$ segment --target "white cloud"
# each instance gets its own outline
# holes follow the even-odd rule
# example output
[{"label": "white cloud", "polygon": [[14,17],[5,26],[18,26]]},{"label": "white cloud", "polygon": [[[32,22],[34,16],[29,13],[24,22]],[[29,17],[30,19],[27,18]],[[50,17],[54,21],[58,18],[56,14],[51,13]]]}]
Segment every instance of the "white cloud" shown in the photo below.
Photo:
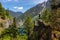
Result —
[{"label": "white cloud", "polygon": [[13,7],[15,9],[18,7]]},{"label": "white cloud", "polygon": [[24,8],[22,7],[14,6],[16,7],[12,7],[15,9],[22,10]]},{"label": "white cloud", "polygon": [[18,9],[23,9],[23,7],[18,7]]},{"label": "white cloud", "polygon": [[15,12],[20,11],[24,10],[23,9],[23,7],[16,6],[14,7],[13,7]]}]

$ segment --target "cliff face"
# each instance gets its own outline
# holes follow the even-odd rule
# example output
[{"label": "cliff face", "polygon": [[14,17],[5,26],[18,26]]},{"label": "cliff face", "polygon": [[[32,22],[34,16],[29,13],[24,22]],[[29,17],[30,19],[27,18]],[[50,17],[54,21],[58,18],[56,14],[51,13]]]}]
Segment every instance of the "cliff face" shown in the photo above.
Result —
[{"label": "cliff face", "polygon": [[12,20],[11,19],[13,18],[8,18],[2,19],[2,16],[0,16],[0,27],[4,28],[4,29],[9,27],[10,24],[11,26]]},{"label": "cliff face", "polygon": [[0,18],[0,33],[1,35],[2,31],[5,31],[3,30],[9,27],[9,25],[13,24],[12,23],[12,20],[8,19],[3,20],[3,19]]}]

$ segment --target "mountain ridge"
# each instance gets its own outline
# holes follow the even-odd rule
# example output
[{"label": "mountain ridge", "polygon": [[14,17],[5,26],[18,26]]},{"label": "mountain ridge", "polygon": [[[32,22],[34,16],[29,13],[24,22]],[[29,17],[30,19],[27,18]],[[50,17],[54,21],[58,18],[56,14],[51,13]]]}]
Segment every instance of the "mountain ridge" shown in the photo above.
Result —
[{"label": "mountain ridge", "polygon": [[24,13],[20,12],[16,12],[9,10],[8,10],[10,15],[13,17],[17,17],[16,18]]},{"label": "mountain ridge", "polygon": [[25,16],[30,16],[32,18],[40,13],[43,8],[44,7],[46,2],[42,2],[44,3],[40,3],[26,11],[24,14],[21,15],[16,19],[21,20],[22,19],[23,20],[27,17]]}]

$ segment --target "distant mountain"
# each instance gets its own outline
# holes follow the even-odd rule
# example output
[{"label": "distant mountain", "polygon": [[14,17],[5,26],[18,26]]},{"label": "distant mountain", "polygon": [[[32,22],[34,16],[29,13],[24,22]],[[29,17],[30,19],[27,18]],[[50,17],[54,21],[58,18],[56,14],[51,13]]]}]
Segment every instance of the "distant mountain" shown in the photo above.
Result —
[{"label": "distant mountain", "polygon": [[27,17],[25,16],[30,16],[32,18],[40,13],[43,8],[44,7],[46,2],[42,2],[44,3],[41,3],[33,7],[28,10],[23,14],[18,17],[17,19],[20,20],[21,19],[23,20]]},{"label": "distant mountain", "polygon": [[38,13],[39,15],[40,11],[41,13],[44,8],[45,7],[49,9],[50,9],[50,5],[49,1],[41,3],[40,3],[33,7],[28,10],[17,18],[17,24],[19,25],[17,26],[21,25],[19,24],[18,23],[20,23],[22,23],[19,21],[23,21],[21,22],[24,23],[24,21],[26,17],[26,16],[30,16],[32,19],[33,20],[37,20],[38,18]]},{"label": "distant mountain", "polygon": [[10,15],[13,17],[17,17],[23,14],[22,12],[16,12],[9,10]]}]

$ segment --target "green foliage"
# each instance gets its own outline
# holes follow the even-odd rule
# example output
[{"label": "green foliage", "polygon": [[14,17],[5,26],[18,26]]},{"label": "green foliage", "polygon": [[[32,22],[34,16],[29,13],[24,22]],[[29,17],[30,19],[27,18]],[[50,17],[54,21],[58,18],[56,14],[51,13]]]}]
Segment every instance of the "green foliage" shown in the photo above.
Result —
[{"label": "green foliage", "polygon": [[2,39],[3,40],[11,40],[11,36],[7,35],[4,35]]},{"label": "green foliage", "polygon": [[27,40],[27,36],[26,35],[22,36],[21,35],[17,35],[17,40]]},{"label": "green foliage", "polygon": [[2,5],[0,2],[0,14],[1,16],[3,11],[1,10],[3,10]]},{"label": "green foliage", "polygon": [[0,23],[0,27],[3,27],[3,25],[4,24]]},{"label": "green foliage", "polygon": [[10,18],[9,11],[5,10],[5,7],[4,9],[1,3],[0,4],[0,16],[2,16],[2,19]]},{"label": "green foliage", "polygon": [[34,27],[34,23],[33,23],[31,18],[28,16],[25,21],[24,24],[24,25],[26,29],[25,31],[26,31],[28,38],[28,40],[29,40],[29,38],[32,32]]},{"label": "green foliage", "polygon": [[[12,36],[13,39],[17,38],[17,35],[19,35],[18,28],[17,29],[16,25],[15,21],[16,22],[14,17],[13,22],[13,24],[9,26],[10,27],[6,29],[2,32],[1,37],[2,38],[4,39],[2,40],[8,40],[6,39],[12,40],[10,39]],[[5,36],[6,36],[6,37],[5,38]],[[8,37],[8,38],[7,39],[7,37]]]},{"label": "green foliage", "polygon": [[31,18],[28,16],[25,21],[24,24],[26,29],[30,31],[31,32],[33,30],[34,24]]},{"label": "green foliage", "polygon": [[6,10],[6,14],[7,18],[11,18],[11,16],[8,10]]},{"label": "green foliage", "polygon": [[5,14],[5,9],[3,8],[1,2],[0,5],[0,15],[4,16]]},{"label": "green foliage", "polygon": [[17,36],[18,33],[19,35],[18,28],[16,26],[16,20],[17,19],[13,18],[13,24],[9,27],[9,31],[11,34],[11,35],[13,38]]},{"label": "green foliage", "polygon": [[14,17],[13,20],[12,26],[15,27],[16,27],[16,17]]},{"label": "green foliage", "polygon": [[1,40],[27,40],[27,36],[26,35],[22,36],[20,35],[16,35],[17,37],[15,39],[10,36],[10,35],[7,34],[5,35],[1,38],[0,39]]},{"label": "green foliage", "polygon": [[41,17],[41,18],[45,23],[50,24],[52,16],[52,15],[49,9],[48,8],[44,8],[46,9],[42,12]]}]

